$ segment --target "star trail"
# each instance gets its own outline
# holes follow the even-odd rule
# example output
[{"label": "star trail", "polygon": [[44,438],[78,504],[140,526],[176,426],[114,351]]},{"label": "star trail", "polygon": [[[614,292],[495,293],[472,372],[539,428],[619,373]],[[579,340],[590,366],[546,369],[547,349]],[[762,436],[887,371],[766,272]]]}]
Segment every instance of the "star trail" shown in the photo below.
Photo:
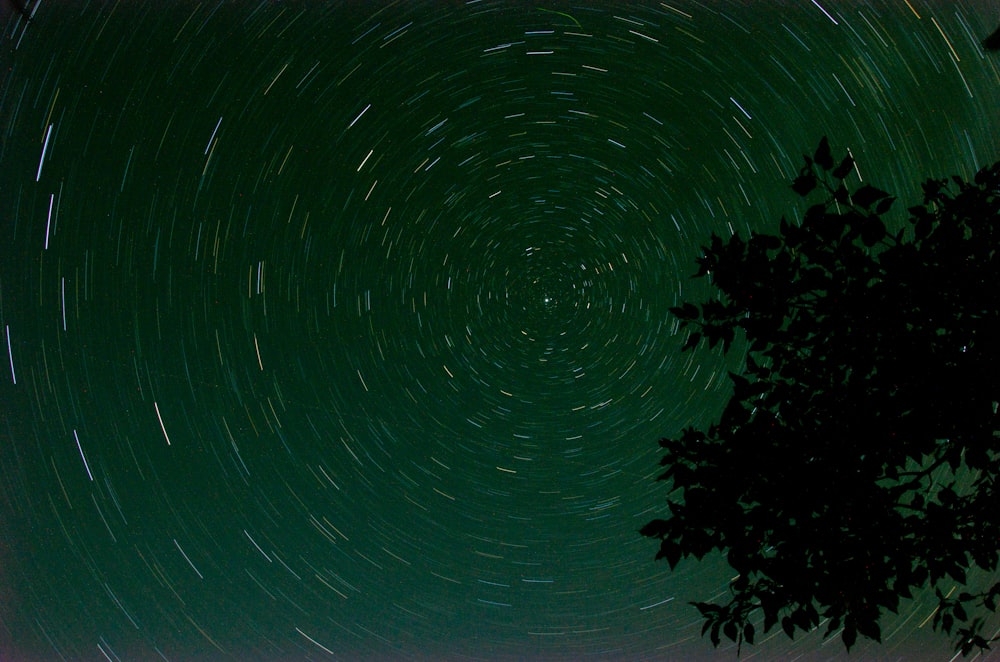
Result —
[{"label": "star trail", "polygon": [[[657,439],[714,420],[731,392],[727,373],[740,358],[715,351],[679,352],[684,339],[667,308],[708,294],[691,276],[708,235],[771,229],[805,209],[788,185],[821,135],[857,160],[856,176],[915,203],[924,177],[967,176],[997,157],[1000,60],[983,52],[979,41],[996,27],[996,6],[967,0],[608,3],[423,2],[44,2],[5,7],[0,98],[0,313],[10,369],[0,379],[0,654],[3,660],[692,659],[734,656],[701,640],[699,615],[686,603],[728,590],[725,564],[710,560],[669,571],[637,530],[664,507]],[[884,646],[858,645],[862,657],[950,659],[950,645],[927,631],[933,601],[917,597],[885,628]],[[842,652],[817,634],[791,641],[771,636],[743,657],[829,659]]]}]

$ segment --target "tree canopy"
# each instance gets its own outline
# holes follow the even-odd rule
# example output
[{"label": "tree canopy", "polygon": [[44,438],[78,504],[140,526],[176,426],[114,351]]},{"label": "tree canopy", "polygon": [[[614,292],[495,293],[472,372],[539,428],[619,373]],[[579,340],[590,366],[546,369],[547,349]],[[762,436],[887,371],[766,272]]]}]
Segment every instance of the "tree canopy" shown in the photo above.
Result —
[{"label": "tree canopy", "polygon": [[798,194],[815,200],[798,223],[781,220],[779,233],[710,238],[695,277],[708,277],[719,296],[701,304],[686,303],[671,310],[688,333],[685,350],[703,343],[730,351],[737,336],[746,338],[745,370],[731,376],[734,391],[718,421],[706,431],[688,428],[676,439],[661,439],[669,514],[646,525],[640,533],[661,540],[657,557],[673,567],[682,559],[721,550],[735,571],[727,603],[694,602],[715,646],[723,635],[742,645],[779,624],[788,637],[826,625],[825,636],[838,635],[849,650],[859,635],[881,641],[880,618],[917,589],[934,586],[939,600],[933,627],[954,637],[962,653],[989,646],[980,629],[1000,598],[1000,583],[943,594],[936,586],[943,579],[966,586],[969,569],[997,570],[1000,543],[1000,262],[1000,163],[981,169],[973,178],[930,179],[923,184],[923,203],[910,207],[905,228],[891,233],[883,220],[897,198],[869,184],[847,185],[854,163],[850,156],[836,161],[825,137],[791,186]]}]

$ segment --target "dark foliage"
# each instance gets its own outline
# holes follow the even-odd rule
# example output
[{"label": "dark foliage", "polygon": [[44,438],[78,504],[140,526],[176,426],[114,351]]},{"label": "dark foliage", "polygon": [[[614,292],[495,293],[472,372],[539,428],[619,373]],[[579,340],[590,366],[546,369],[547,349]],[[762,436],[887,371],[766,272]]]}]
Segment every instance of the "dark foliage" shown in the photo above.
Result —
[{"label": "dark foliage", "polygon": [[[736,574],[727,604],[693,603],[705,618],[703,630],[717,646],[721,634],[740,644],[779,625],[790,638],[824,624],[826,636],[838,633],[849,650],[859,636],[880,640],[880,618],[915,590],[945,581],[965,585],[969,569],[996,570],[1000,545],[1000,264],[1000,163],[979,171],[973,180],[928,180],[923,186],[923,203],[909,209],[909,228],[891,234],[882,219],[896,199],[870,184],[850,190],[845,181],[854,166],[850,157],[835,161],[825,137],[791,185],[798,194],[822,196],[798,224],[781,221],[779,235],[712,236],[695,277],[709,277],[720,296],[699,306],[688,303],[671,310],[689,334],[685,348],[721,344],[726,351],[739,333],[748,344],[744,374],[731,374],[734,391],[718,422],[705,431],[687,428],[678,439],[663,439],[662,479],[670,484],[669,516],[649,522],[640,533],[661,540],[658,556],[674,567],[680,560],[722,550]],[[989,646],[980,629],[1000,597],[1000,583],[947,596],[940,594],[933,627],[955,637],[962,653]]]},{"label": "dark foliage", "polygon": [[1000,50],[1000,28],[997,28],[994,32],[983,40],[982,45],[984,49],[994,51]]}]

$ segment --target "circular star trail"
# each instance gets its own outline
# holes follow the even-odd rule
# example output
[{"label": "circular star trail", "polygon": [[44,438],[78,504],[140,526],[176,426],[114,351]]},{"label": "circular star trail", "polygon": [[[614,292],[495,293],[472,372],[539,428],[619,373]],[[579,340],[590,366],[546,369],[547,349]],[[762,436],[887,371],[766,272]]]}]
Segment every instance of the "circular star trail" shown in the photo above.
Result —
[{"label": "circular star trail", "polygon": [[[35,3],[6,9],[0,113],[0,318],[10,366],[0,389],[0,587],[3,659],[645,659],[712,656],[689,602],[725,592],[729,577],[718,559],[669,572],[637,530],[665,506],[656,439],[717,417],[739,357],[706,350],[687,354],[667,308],[708,293],[690,274],[709,235],[766,231],[803,210],[787,185],[821,135],[855,157],[863,180],[914,199],[923,177],[970,173],[996,158],[1000,74],[977,41],[993,29],[994,12],[977,2],[679,2],[673,3],[338,3]],[[949,649],[925,632],[930,600],[909,604],[873,655]],[[762,656],[835,656],[813,635],[796,642],[768,639],[757,649]]]}]

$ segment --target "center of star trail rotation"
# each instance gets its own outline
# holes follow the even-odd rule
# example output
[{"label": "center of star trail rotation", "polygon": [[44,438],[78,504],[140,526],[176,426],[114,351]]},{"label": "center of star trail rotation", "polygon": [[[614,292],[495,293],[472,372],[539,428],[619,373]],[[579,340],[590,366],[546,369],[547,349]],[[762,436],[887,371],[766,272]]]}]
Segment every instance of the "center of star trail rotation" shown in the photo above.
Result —
[{"label": "center of star trail rotation", "polygon": [[[513,3],[92,3],[83,8],[31,3],[5,18],[0,147],[0,315],[11,371],[0,392],[1,559],[5,650],[24,658],[343,659],[631,659],[708,654],[683,603],[689,586],[727,588],[722,568],[659,568],[638,531],[663,500],[656,483],[659,437],[708,420],[730,391],[719,352],[684,353],[669,307],[700,298],[694,261],[709,234],[765,229],[802,212],[788,188],[804,150],[822,134],[851,149],[863,177],[877,170],[887,190],[911,190],[924,174],[971,173],[996,151],[997,72],[974,41],[996,18],[978,2],[932,3],[651,3],[620,8],[598,3],[528,7]],[[920,603],[894,636],[905,648],[920,640]],[[801,652],[813,643],[774,644],[775,656]]]}]

